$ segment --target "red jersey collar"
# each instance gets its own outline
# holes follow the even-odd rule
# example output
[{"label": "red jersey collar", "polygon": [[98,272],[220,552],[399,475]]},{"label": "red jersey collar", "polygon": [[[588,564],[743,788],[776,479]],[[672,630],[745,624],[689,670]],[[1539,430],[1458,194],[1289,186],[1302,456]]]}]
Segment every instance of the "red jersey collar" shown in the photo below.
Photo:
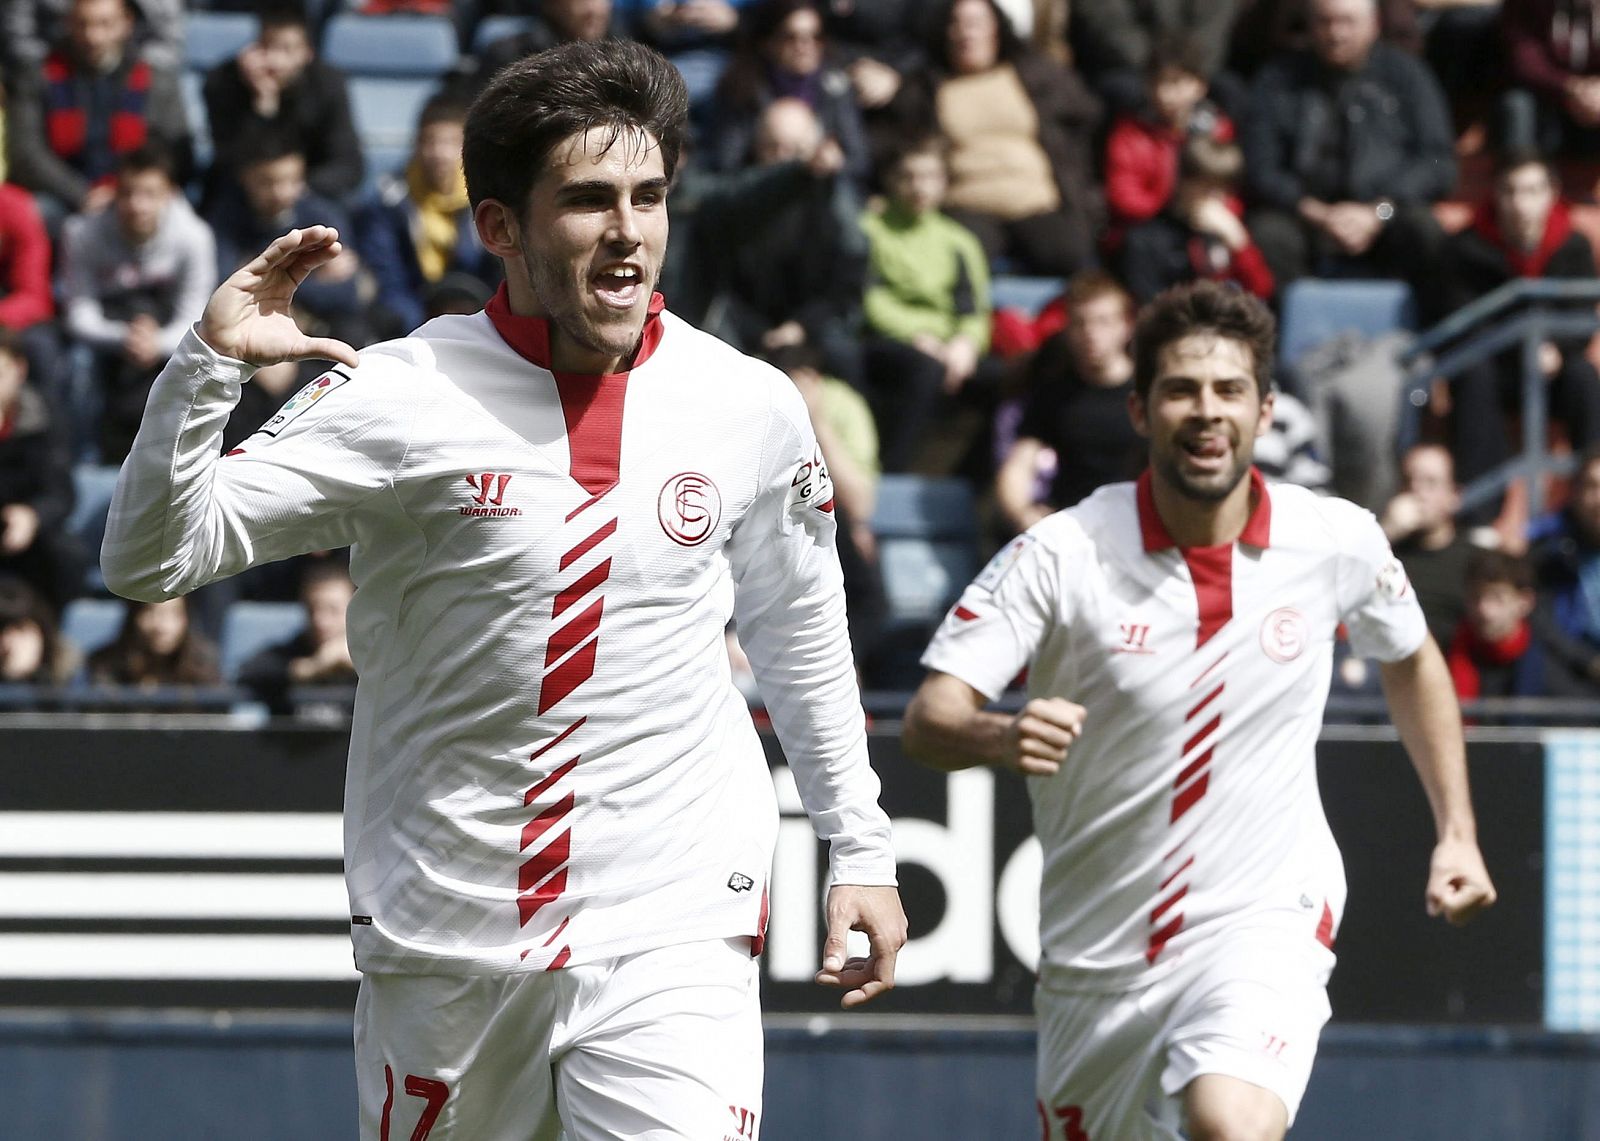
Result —
[{"label": "red jersey collar", "polygon": [[[1140,530],[1145,552],[1151,553],[1178,546],[1161,520],[1154,500],[1150,473],[1148,469],[1137,478],[1136,499]],[[1271,502],[1267,484],[1258,469],[1252,466],[1250,470],[1250,484],[1253,507],[1237,542],[1263,549],[1270,545]]]},{"label": "red jersey collar", "polygon": [[[517,315],[511,311],[506,284],[502,282],[485,308],[485,312],[499,336],[517,353],[537,366],[552,371],[550,348],[550,334],[548,318]],[[664,296],[656,291],[649,300],[646,320],[631,368],[637,368],[649,358],[659,344],[664,330],[659,316],[665,305]]]}]

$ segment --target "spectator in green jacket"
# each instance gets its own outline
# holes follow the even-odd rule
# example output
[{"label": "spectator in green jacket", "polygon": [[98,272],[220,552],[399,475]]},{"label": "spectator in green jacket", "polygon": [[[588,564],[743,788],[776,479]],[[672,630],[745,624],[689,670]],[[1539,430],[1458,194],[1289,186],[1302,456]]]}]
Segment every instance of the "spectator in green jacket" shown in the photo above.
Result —
[{"label": "spectator in green jacket", "polygon": [[869,399],[878,423],[883,468],[890,471],[907,470],[926,426],[950,397],[983,401],[992,398],[992,368],[985,365],[992,313],[988,264],[977,236],[941,212],[948,179],[942,141],[934,137],[912,141],[895,156],[886,174],[888,204],[880,211],[866,213],[861,224],[869,242],[869,276],[865,299],[864,369]]}]

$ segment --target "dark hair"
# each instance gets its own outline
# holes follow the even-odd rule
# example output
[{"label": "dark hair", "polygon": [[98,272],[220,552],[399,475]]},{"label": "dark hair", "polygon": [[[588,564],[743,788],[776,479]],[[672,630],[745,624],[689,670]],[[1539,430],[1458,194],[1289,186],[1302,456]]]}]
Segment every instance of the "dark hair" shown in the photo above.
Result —
[{"label": "dark hair", "polygon": [[1175,71],[1196,77],[1206,83],[1209,79],[1207,63],[1208,57],[1204,42],[1197,35],[1186,33],[1176,33],[1162,38],[1153,47],[1147,62],[1146,75],[1152,80],[1159,78],[1163,73]]},{"label": "dark hair", "polygon": [[161,142],[151,141],[121,155],[117,160],[115,169],[118,176],[151,172],[159,172],[170,182],[176,185],[178,180],[176,160],[171,150]]},{"label": "dark hair", "polygon": [[1135,391],[1141,399],[1147,399],[1164,350],[1173,343],[1200,332],[1243,343],[1250,351],[1259,396],[1264,397],[1272,390],[1272,368],[1275,339],[1275,321],[1270,311],[1259,299],[1231,285],[1205,280],[1169,288],[1148,304],[1138,317],[1133,338]]},{"label": "dark hair", "polygon": [[334,582],[353,587],[348,565],[342,557],[307,560],[300,574],[298,592],[302,598],[311,590],[325,584]]},{"label": "dark hair", "polygon": [[1524,166],[1537,165],[1543,168],[1552,185],[1559,185],[1557,172],[1548,157],[1538,148],[1531,146],[1513,146],[1498,152],[1495,156],[1493,167],[1493,177],[1497,180]]},{"label": "dark hair", "polygon": [[310,40],[310,22],[304,4],[291,0],[266,0],[256,8],[259,29],[258,36],[263,36],[268,29],[295,27],[305,32]]},{"label": "dark hair", "polygon": [[447,91],[434,94],[428,99],[419,112],[416,127],[416,134],[420,135],[422,131],[428,127],[442,123],[465,123],[469,107],[464,101]]},{"label": "dark hair", "polygon": [[1064,293],[1069,322],[1074,308],[1106,296],[1113,296],[1121,299],[1129,316],[1133,316],[1134,304],[1132,296],[1119,280],[1106,271],[1098,269],[1087,269],[1075,274],[1067,283]]},{"label": "dark hair", "polygon": [[1469,554],[1464,575],[1466,585],[1470,587],[1482,587],[1498,584],[1508,585],[1519,591],[1534,590],[1535,582],[1533,568],[1527,560],[1502,550],[1487,548],[1474,548]]},{"label": "dark hair", "polygon": [[239,152],[242,156],[239,165],[239,171],[292,156],[305,157],[306,147],[302,139],[291,129],[268,125],[246,131],[246,139],[241,142]]},{"label": "dark hair", "polygon": [[463,161],[472,206],[493,198],[520,212],[552,149],[562,140],[595,127],[610,130],[612,144],[625,132],[637,129],[653,135],[661,150],[665,176],[672,179],[687,128],[688,94],[681,74],[662,55],[634,41],[611,39],[594,42],[568,42],[510,64],[498,72],[471,105],[466,121]]},{"label": "dark hair", "polygon": [[893,172],[908,158],[926,155],[932,155],[940,159],[941,163],[948,164],[949,142],[944,136],[934,133],[910,135],[890,148],[886,156],[886,160],[882,168],[886,172]]},{"label": "dark hair", "polygon": [[64,662],[64,650],[59,635],[55,614],[48,601],[27,581],[10,575],[0,576],[0,629],[31,622],[39,628],[43,642],[40,670],[28,681],[47,684],[61,679]]},{"label": "dark hair", "polygon": [[185,633],[177,648],[168,655],[156,655],[147,645],[137,627],[137,617],[144,610],[162,603],[132,602],[127,606],[118,634],[111,643],[93,653],[89,660],[90,674],[96,682],[123,685],[162,684],[199,686],[218,684],[220,679],[216,650],[190,621],[186,599],[185,604]]},{"label": "dark hair", "polygon": [[[937,18],[928,25],[928,56],[942,68],[949,70],[948,28],[954,8],[965,0],[946,0],[939,10]],[[995,15],[998,27],[998,48],[997,57],[999,62],[1013,62],[1028,53],[1028,47],[1017,33],[1009,18],[994,0],[983,0]]]},{"label": "dark hair", "polygon": [[825,24],[827,17],[823,0],[764,0],[741,10],[737,45],[716,87],[716,104],[719,108],[752,111],[761,105],[763,93],[769,89],[766,49],[769,43],[791,16],[798,12],[813,12]]}]

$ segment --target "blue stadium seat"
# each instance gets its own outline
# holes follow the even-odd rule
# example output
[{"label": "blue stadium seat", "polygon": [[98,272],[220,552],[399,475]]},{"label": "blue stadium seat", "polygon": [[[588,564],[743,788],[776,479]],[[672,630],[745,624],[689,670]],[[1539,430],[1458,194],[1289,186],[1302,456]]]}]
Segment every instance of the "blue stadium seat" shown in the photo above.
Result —
[{"label": "blue stadium seat", "polygon": [[504,14],[489,16],[480,21],[473,33],[471,48],[475,55],[481,55],[488,46],[501,39],[522,33],[530,28],[532,21],[528,17]]},{"label": "blue stadium seat", "polygon": [[243,12],[216,11],[190,8],[185,16],[185,68],[192,71],[204,72],[231,57],[258,37],[258,21],[254,14]]},{"label": "blue stadium seat", "polygon": [[922,477],[911,475],[886,475],[881,478],[872,526],[879,543],[880,563],[888,597],[890,624],[936,623],[977,571],[976,507],[969,486],[960,479]]},{"label": "blue stadium seat", "polygon": [[436,90],[436,81],[426,78],[355,76],[348,82],[353,121],[365,155],[373,166],[386,165],[398,152],[401,164],[409,153],[417,119],[423,106]]},{"label": "blue stadium seat", "polygon": [[991,281],[991,298],[994,309],[1006,308],[1018,310],[1030,318],[1035,316],[1064,291],[1065,283],[1062,279],[1051,277],[1039,277],[1009,274],[996,274]]},{"label": "blue stadium seat", "polygon": [[1403,282],[1380,280],[1314,279],[1301,278],[1284,289],[1280,304],[1279,339],[1279,361],[1289,365],[1309,350],[1350,331],[1371,337],[1403,329],[1416,329],[1418,320],[1416,304],[1410,287]]},{"label": "blue stadium seat", "polygon": [[196,168],[202,170],[210,166],[214,151],[203,91],[204,73],[197,70],[186,69],[179,74],[179,85],[191,133]]},{"label": "blue stadium seat", "polygon": [[332,17],[323,32],[322,60],[352,76],[390,76],[437,77],[456,65],[459,55],[457,31],[453,22],[444,16],[390,14],[375,17],[344,13]]},{"label": "blue stadium seat", "polygon": [[119,599],[78,599],[66,604],[59,627],[62,635],[86,658],[95,651],[110,643],[119,632],[126,610],[126,603]]},{"label": "blue stadium seat", "polygon": [[917,684],[917,660],[934,628],[978,570],[978,543],[975,500],[966,481],[891,473],[881,478],[872,526],[878,541],[879,563],[888,607],[881,644],[872,660],[871,673],[884,685],[903,688]]},{"label": "blue stadium seat", "polygon": [[223,679],[228,682],[236,681],[240,667],[258,652],[295,637],[305,626],[305,612],[298,603],[282,602],[235,602],[229,606],[223,621],[219,647]]},{"label": "blue stadium seat", "polygon": [[73,468],[73,479],[76,502],[65,523],[66,530],[80,541],[89,560],[85,576],[85,589],[93,593],[105,593],[105,583],[99,567],[99,554],[104,535],[109,508],[120,468],[112,466],[80,464]]}]

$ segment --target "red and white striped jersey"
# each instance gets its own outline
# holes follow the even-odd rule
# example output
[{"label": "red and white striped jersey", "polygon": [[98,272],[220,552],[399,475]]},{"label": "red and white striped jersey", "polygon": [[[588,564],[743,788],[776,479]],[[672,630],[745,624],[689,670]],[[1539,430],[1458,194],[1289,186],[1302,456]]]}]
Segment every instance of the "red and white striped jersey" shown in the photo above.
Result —
[{"label": "red and white striped jersey", "polygon": [[348,642],[359,676],[345,797],[346,864],[357,965],[367,971],[478,973],[554,968],[695,940],[762,935],[777,812],[764,753],[728,667],[723,628],[733,616],[818,834],[829,842],[835,883],[893,884],[896,870],[854,677],[834,535],[832,492],[801,398],[785,376],[663,312],[656,297],[633,371],[604,376],[551,373],[545,321],[511,315],[501,293],[482,314],[436,318],[410,337],[363,350],[359,369],[331,368],[227,458],[218,456],[222,428],[251,369],[212,352],[192,331],[157,381],[113,504],[102,559],[111,588],[132,598],[162,598],[294,553],[353,544]]},{"label": "red and white striped jersey", "polygon": [[1026,667],[1029,698],[1062,697],[1086,707],[1084,730],[1057,776],[1028,779],[1042,851],[1041,940],[1046,965],[1101,984],[1120,985],[1163,965],[1220,928],[1265,910],[1303,912],[1308,930],[1330,944],[1345,898],[1342,864],[1318,796],[1313,752],[1329,687],[1335,631],[1342,622],[1357,653],[1385,661],[1407,657],[1422,645],[1426,632],[1420,608],[1374,517],[1354,505],[1288,485],[1268,485],[1252,470],[1254,510],[1237,544],[1178,550],[1155,511],[1147,479],[1104,487],[1077,506],[1044,520],[998,553],[946,617],[923,659],[924,666],[956,676],[993,699]]}]

